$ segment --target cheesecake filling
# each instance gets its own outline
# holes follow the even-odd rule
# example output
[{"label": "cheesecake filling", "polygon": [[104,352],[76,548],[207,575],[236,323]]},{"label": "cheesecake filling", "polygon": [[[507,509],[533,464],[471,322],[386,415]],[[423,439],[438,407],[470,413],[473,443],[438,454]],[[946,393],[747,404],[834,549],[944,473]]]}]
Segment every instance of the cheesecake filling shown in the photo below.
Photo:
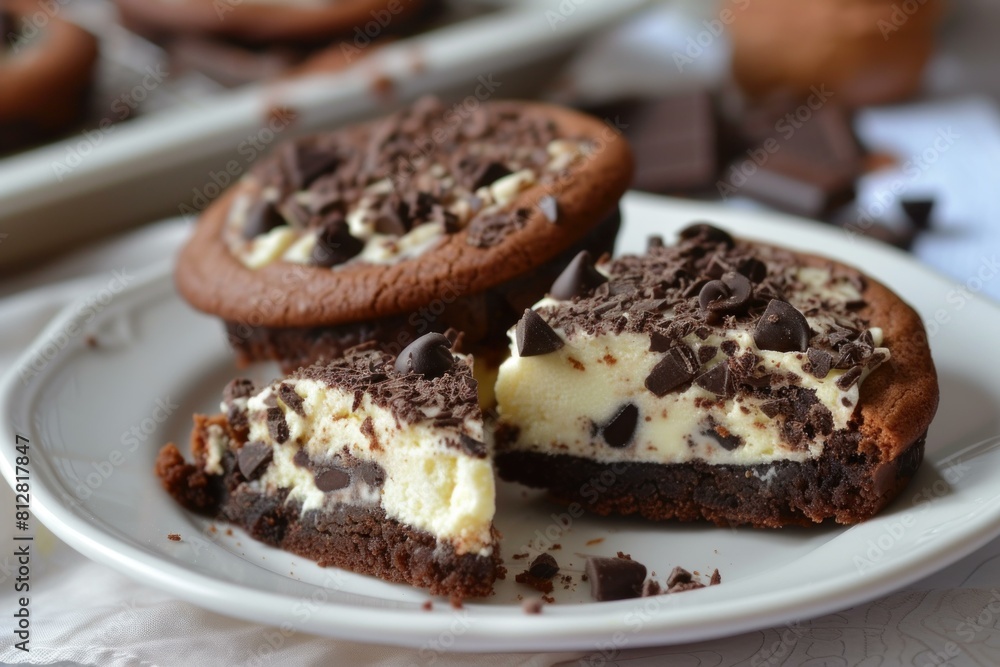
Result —
[{"label": "cheesecake filling", "polygon": [[[501,420],[518,425],[518,438],[513,448],[546,453],[574,455],[602,462],[688,463],[697,459],[712,464],[754,465],[784,460],[801,461],[819,456],[830,433],[847,427],[858,401],[860,384],[873,367],[866,368],[859,381],[844,389],[836,383],[849,371],[833,369],[821,380],[802,368],[809,362],[805,353],[759,350],[748,331],[709,336],[703,340],[692,334],[683,339],[700,358],[699,375],[728,359],[750,353],[756,356],[761,377],[770,375],[772,391],[792,386],[796,393],[812,398],[829,413],[830,431],[817,433],[805,447],[788,441],[782,431],[782,419],[764,411],[768,401],[751,396],[736,396],[722,401],[716,394],[691,382],[685,389],[658,397],[643,384],[663,356],[650,351],[650,337],[637,333],[569,337],[562,348],[544,356],[518,357],[515,345],[511,357],[501,365],[496,390]],[[601,431],[619,415],[630,410],[635,409],[634,429],[621,440],[607,441]],[[877,345],[881,343],[881,330],[871,330]],[[723,341],[731,341],[731,355],[723,352]],[[878,347],[876,352],[888,358],[888,349]]]},{"label": "cheesecake filling", "polygon": [[[864,379],[891,356],[879,327],[865,326],[850,312],[862,300],[857,281],[816,266],[781,266],[772,258],[775,274],[770,278],[787,293],[788,301],[773,300],[765,313],[708,319],[704,310],[692,319],[691,298],[722,288],[692,279],[693,287],[671,301],[666,290],[654,291],[660,296],[642,301],[633,283],[618,282],[609,267],[571,267],[567,271],[579,286],[589,280],[605,297],[590,297],[588,292],[544,298],[511,333],[511,356],[500,367],[496,390],[500,423],[506,426],[502,449],[571,455],[601,462],[704,463],[749,466],[784,461],[802,461],[819,457],[832,434],[850,428]],[[737,276],[725,278],[734,287],[742,283],[746,292],[766,294],[764,265],[760,263],[754,282]],[[612,310],[616,294],[642,306]],[[684,334],[662,335],[684,317],[689,320]],[[797,329],[801,341],[791,345],[782,337]],[[756,328],[772,316],[772,330],[760,334]],[[628,258],[623,265],[634,277],[636,263]],[[529,342],[517,339],[534,331]],[[755,297],[742,295],[746,305]]]},{"label": "cheesecake filling", "polygon": [[[463,440],[483,442],[483,422],[469,418],[446,428],[433,422],[437,411],[433,406],[421,408],[426,419],[403,423],[390,411],[375,404],[369,394],[355,394],[312,379],[292,379],[271,386],[245,400],[249,430],[246,447],[268,448],[262,456],[269,456],[269,463],[249,484],[264,494],[287,490],[287,502],[299,502],[303,512],[329,510],[341,503],[381,506],[388,517],[435,536],[441,542],[449,542],[458,555],[469,553],[487,556],[492,553],[491,523],[495,510],[494,478],[488,457],[471,455],[463,449]],[[232,414],[233,405],[225,404],[225,412]]]},{"label": "cheesecake filling", "polygon": [[[357,263],[388,265],[419,256],[458,232],[467,231],[464,241],[475,247],[490,247],[524,226],[534,206],[553,224],[560,215],[555,197],[546,193],[578,169],[595,148],[591,138],[562,135],[555,122],[542,111],[509,103],[488,103],[472,111],[448,107],[433,98],[423,98],[407,108],[377,121],[284,144],[238,182],[223,225],[222,239],[236,259],[248,268],[259,269],[277,261],[333,269]],[[538,198],[521,196],[537,190]]]}]

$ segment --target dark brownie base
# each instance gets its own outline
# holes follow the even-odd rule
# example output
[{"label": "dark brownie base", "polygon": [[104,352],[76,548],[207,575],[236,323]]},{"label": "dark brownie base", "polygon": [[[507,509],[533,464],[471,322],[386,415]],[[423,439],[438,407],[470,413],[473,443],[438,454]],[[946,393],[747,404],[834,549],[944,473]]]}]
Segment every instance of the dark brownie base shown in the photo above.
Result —
[{"label": "dark brownie base", "polygon": [[372,340],[378,341],[380,349],[395,355],[419,336],[432,332],[443,333],[451,329],[462,332],[461,352],[474,354],[477,359],[498,365],[506,354],[508,343],[506,333],[518,321],[524,310],[542,298],[565,267],[581,250],[588,250],[595,258],[605,253],[612,254],[621,222],[620,211],[616,211],[582,240],[530,274],[521,276],[485,292],[469,295],[461,294],[458,288],[417,312],[328,327],[298,328],[278,328],[254,326],[250,323],[226,322],[227,336],[241,366],[260,361],[277,361],[286,374],[320,360],[340,358],[348,348]]},{"label": "dark brownie base", "polygon": [[200,467],[188,463],[172,443],[162,449],[156,462],[156,473],[166,490],[183,506],[192,511],[241,526],[252,538],[315,561],[321,566],[330,566],[377,577],[388,582],[407,584],[427,589],[433,594],[459,598],[471,598],[491,595],[494,581],[505,573],[498,548],[488,557],[471,554],[458,555],[450,545],[438,543],[434,536],[389,518],[381,507],[343,505],[330,512],[314,510],[300,516],[301,505],[295,502],[286,504],[286,493],[264,494],[250,488],[236,468],[233,455],[227,451],[223,458],[224,476],[206,475]]},{"label": "dark brownie base", "polygon": [[[831,444],[820,458],[800,463],[788,462],[751,466],[714,465],[698,462],[682,464],[626,463],[604,464],[579,457],[519,451],[498,452],[495,460],[500,478],[548,490],[554,499],[563,503],[578,503],[586,510],[600,515],[637,514],[652,520],[710,521],[721,526],[751,525],[755,527],[810,526],[829,520],[842,524],[854,524],[872,517],[902,491],[922,462],[926,433],[894,460],[883,463],[858,452],[857,438],[845,437]],[[768,482],[761,479],[772,466],[775,472]]]}]

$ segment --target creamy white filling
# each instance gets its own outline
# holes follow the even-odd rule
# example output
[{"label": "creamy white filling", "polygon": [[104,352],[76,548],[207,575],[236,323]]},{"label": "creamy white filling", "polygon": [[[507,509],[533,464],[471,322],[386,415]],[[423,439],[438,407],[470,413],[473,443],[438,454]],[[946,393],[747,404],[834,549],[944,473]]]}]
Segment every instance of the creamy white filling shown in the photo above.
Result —
[{"label": "creamy white filling", "polygon": [[[420,255],[439,244],[446,234],[443,224],[433,222],[421,224],[401,236],[379,234],[375,230],[377,196],[390,193],[394,185],[388,178],[367,186],[363,197],[347,212],[346,221],[351,235],[365,242],[364,249],[347,263],[362,262],[377,264],[391,264]],[[242,239],[242,230],[257,187],[252,177],[246,177],[237,187],[245,189],[234,200],[227,215],[227,231],[229,247],[247,268],[256,269],[278,260],[307,265],[316,242],[316,231],[296,232],[289,226],[282,226],[249,240]],[[456,185],[454,179],[442,164],[434,164],[430,170],[430,176],[451,192],[445,208],[457,217],[459,226],[464,226],[476,213],[489,214],[500,210],[512,203],[517,196],[537,183],[541,175],[530,169],[517,170],[472,193]],[[546,146],[550,159],[542,171],[555,172],[569,168],[577,159],[586,154],[586,145],[578,141],[556,140]],[[278,193],[269,187],[259,193],[261,198],[276,202]],[[312,193],[306,191],[295,194],[298,202],[307,207]],[[472,205],[473,195],[479,202]]]},{"label": "creamy white filling", "polygon": [[[252,417],[267,408],[265,402],[273,392],[270,387],[249,400],[251,441],[258,440],[273,445],[274,459],[257,483],[266,488],[288,488],[290,500],[301,501],[303,511],[328,507],[330,503],[349,502],[380,503],[389,517],[451,542],[458,554],[470,553],[491,554],[491,524],[495,509],[495,489],[491,464],[487,458],[474,458],[447,444],[447,439],[456,440],[463,433],[476,440],[483,441],[482,422],[470,419],[456,427],[434,427],[430,421],[400,425],[389,411],[373,404],[366,394],[357,410],[352,410],[355,396],[312,380],[288,381],[303,400],[304,418],[279,401],[289,428],[289,441],[283,444],[274,443],[263,420]],[[345,448],[354,458],[379,464],[385,472],[385,482],[381,489],[364,486],[359,491],[352,488],[326,493],[319,490],[310,471],[295,464],[292,457],[302,446],[313,461],[322,462]],[[372,418],[376,445],[361,430],[366,417]]]},{"label": "creamy white filling", "polygon": [[224,471],[221,464],[223,455],[229,446],[229,439],[222,427],[216,424],[210,424],[207,429],[206,448],[206,458],[204,468],[207,473],[215,475],[221,475]]},{"label": "creamy white filling", "polygon": [[[752,465],[784,460],[802,461],[821,455],[827,439],[820,434],[805,448],[797,449],[785,441],[781,432],[781,416],[770,418],[761,410],[761,400],[743,396],[724,400],[692,383],[686,390],[658,397],[645,387],[645,379],[664,354],[649,351],[650,341],[646,334],[630,333],[596,335],[555,329],[566,345],[551,354],[520,358],[513,343],[510,357],[501,365],[495,389],[501,421],[517,425],[520,430],[513,448],[547,453],[575,455],[604,462],[633,461],[660,463],[681,463],[699,460],[714,464]],[[809,361],[805,353],[759,350],[749,330],[734,330],[700,339],[693,333],[683,340],[695,352],[706,346],[716,347],[716,355],[701,365],[700,373],[727,359],[720,346],[726,339],[735,342],[739,349],[735,356],[751,350],[777,387],[782,374],[790,373],[798,377],[798,386],[815,391],[818,401],[830,410],[834,430],[846,428],[858,403],[860,387],[870,370],[865,369],[858,381],[846,390],[837,386],[837,380],[847,371],[833,369],[821,380],[802,368]],[[861,298],[856,288],[846,280],[832,280],[829,270],[799,267],[794,276],[804,284],[803,293],[841,302]],[[628,402],[637,406],[640,416],[631,442],[623,448],[608,446],[594,428],[608,423]],[[716,438],[706,434],[710,424],[740,438],[743,443],[729,451]],[[807,318],[813,330],[826,330],[832,317],[823,315]],[[882,348],[882,329],[871,328],[876,351],[889,359],[889,350]],[[555,306],[560,302],[547,297],[534,306],[538,309]]]}]

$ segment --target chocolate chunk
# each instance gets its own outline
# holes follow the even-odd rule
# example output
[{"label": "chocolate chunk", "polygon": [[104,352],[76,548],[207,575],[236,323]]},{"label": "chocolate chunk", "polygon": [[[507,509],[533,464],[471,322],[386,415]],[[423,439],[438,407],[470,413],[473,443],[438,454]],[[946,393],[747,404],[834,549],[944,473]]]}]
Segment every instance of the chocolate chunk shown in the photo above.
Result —
[{"label": "chocolate chunk", "polygon": [[299,448],[293,456],[292,460],[296,466],[304,468],[310,468],[313,466],[307,451],[303,448]]},{"label": "chocolate chunk", "polygon": [[253,239],[270,231],[275,228],[286,224],[285,220],[276,209],[274,203],[269,201],[257,201],[247,212],[242,231],[243,237],[248,240]]},{"label": "chocolate chunk", "polygon": [[[699,364],[706,364],[717,356],[718,352],[718,348],[716,346],[708,345],[704,345],[700,347],[699,346],[697,354]],[[707,335],[701,339],[707,338]]]},{"label": "chocolate chunk", "polygon": [[370,487],[378,488],[384,485],[386,476],[384,470],[379,464],[369,461],[360,461],[354,469],[355,476]]},{"label": "chocolate chunk", "polygon": [[699,295],[699,303],[702,309],[715,313],[735,313],[744,309],[749,304],[753,294],[753,289],[749,279],[740,273],[728,272],[719,279],[708,282],[702,289]]},{"label": "chocolate chunk", "polygon": [[488,186],[500,179],[512,173],[511,170],[499,162],[492,161],[481,165],[474,175],[470,189],[474,191],[482,187]]},{"label": "chocolate chunk", "polygon": [[516,326],[515,333],[515,340],[519,357],[526,357],[537,356],[551,353],[558,350],[564,346],[564,342],[554,330],[534,310],[526,309],[523,316]]},{"label": "chocolate chunk", "polygon": [[283,412],[280,407],[271,407],[267,409],[266,418],[269,434],[274,441],[280,444],[285,442],[290,438],[289,428]]},{"label": "chocolate chunk", "polygon": [[641,595],[643,597],[652,597],[661,594],[662,589],[659,583],[653,579],[649,579],[644,582]]},{"label": "chocolate chunk", "polygon": [[737,264],[737,271],[748,278],[752,282],[757,283],[763,281],[767,276],[767,265],[763,262],[753,257],[740,260]]},{"label": "chocolate chunk", "polygon": [[638,423],[639,411],[636,405],[629,403],[624,406],[601,430],[604,439],[610,447],[621,448],[627,446],[632,439]]},{"label": "chocolate chunk", "polygon": [[676,565],[666,579],[665,583],[668,588],[681,584],[691,583],[693,580],[693,576],[690,572],[683,568]]},{"label": "chocolate chunk", "polygon": [[849,389],[859,380],[864,368],[860,366],[855,366],[844,373],[841,377],[837,379],[836,384],[839,388],[845,391]]},{"label": "chocolate chunk", "polygon": [[786,302],[775,300],[771,300],[763,314],[758,321],[753,332],[754,341],[759,349],[782,352],[806,352],[811,335],[807,320],[801,312]]},{"label": "chocolate chunk", "polygon": [[709,189],[714,183],[719,166],[718,125],[711,94],[703,90],[694,90],[655,100],[633,103],[620,109],[596,110],[601,117],[620,117],[635,154],[636,170],[634,185],[637,189],[663,193],[693,192]]},{"label": "chocolate chunk", "polygon": [[672,346],[673,341],[669,336],[657,331],[650,332],[650,344],[649,351],[654,352],[665,352]]},{"label": "chocolate chunk", "polygon": [[401,374],[416,373],[430,379],[442,376],[454,367],[455,359],[451,351],[451,343],[445,335],[438,333],[429,333],[417,339],[407,346],[399,355],[395,363],[395,370]]},{"label": "chocolate chunk", "polygon": [[810,348],[806,351],[810,366],[809,370],[810,374],[819,379],[825,378],[831,369],[833,358],[828,352],[814,348]]},{"label": "chocolate chunk", "polygon": [[598,286],[607,282],[608,278],[601,273],[595,268],[590,253],[584,250],[577,254],[574,258],[566,267],[555,281],[549,291],[549,295],[554,299],[565,300],[585,296]]},{"label": "chocolate chunk", "polygon": [[935,203],[934,199],[926,198],[919,199],[904,199],[900,201],[901,206],[907,217],[918,230],[926,230],[930,228],[930,216]]},{"label": "chocolate chunk", "polygon": [[727,398],[735,395],[735,384],[729,369],[729,363],[724,360],[696,378],[693,382],[698,386],[720,397]]},{"label": "chocolate chunk", "polygon": [[716,423],[713,419],[709,418],[708,428],[702,431],[702,434],[715,440],[720,446],[728,451],[733,451],[742,445],[743,441],[741,437],[732,433],[723,426]]},{"label": "chocolate chunk", "polygon": [[252,480],[261,475],[267,465],[271,462],[273,455],[273,450],[271,446],[265,443],[259,441],[255,441],[245,444],[239,451],[237,457],[237,461],[241,474],[248,480]]},{"label": "chocolate chunk", "polygon": [[529,574],[540,579],[552,579],[559,571],[559,567],[554,557],[547,553],[541,553],[532,562],[528,570]]},{"label": "chocolate chunk", "polygon": [[348,487],[350,483],[350,474],[345,470],[333,466],[314,471],[314,476],[316,487],[324,493]]},{"label": "chocolate chunk", "polygon": [[588,557],[585,569],[586,574],[591,587],[591,596],[598,601],[605,601],[635,598],[641,596],[643,584],[646,578],[647,570],[645,566],[630,559],[618,558]]},{"label": "chocolate chunk", "polygon": [[228,403],[240,398],[245,398],[249,397],[255,393],[254,383],[250,380],[245,378],[236,378],[229,382],[223,390],[223,400]]},{"label": "chocolate chunk", "polygon": [[716,568],[711,575],[709,585],[717,585],[721,583],[721,576],[718,569]]},{"label": "chocolate chunk", "polygon": [[318,146],[307,144],[288,144],[283,156],[285,165],[292,185],[299,190],[307,188],[324,172],[333,171],[341,161],[340,156],[334,151]]},{"label": "chocolate chunk", "polygon": [[480,457],[485,457],[487,453],[486,444],[463,433],[459,437],[459,441],[461,449],[471,456]]},{"label": "chocolate chunk", "polygon": [[699,365],[695,354],[686,346],[682,345],[669,349],[663,359],[655,365],[645,380],[645,387],[655,395],[660,397],[692,380],[698,371]]},{"label": "chocolate chunk", "polygon": [[301,416],[305,416],[304,404],[303,399],[299,396],[291,385],[283,383],[278,386],[278,395],[288,408]]},{"label": "chocolate chunk", "polygon": [[345,262],[360,253],[364,248],[364,242],[352,236],[345,220],[341,214],[337,213],[329,218],[320,229],[317,237],[317,241],[311,253],[311,261],[314,265],[322,267],[331,267]]},{"label": "chocolate chunk", "polygon": [[546,195],[539,199],[538,204],[539,209],[549,222],[555,223],[558,219],[558,201],[554,196]]},{"label": "chocolate chunk", "polygon": [[702,243],[715,245],[722,244],[729,248],[734,247],[735,243],[731,235],[723,230],[706,223],[694,223],[682,229],[677,236],[684,241],[696,240]]}]

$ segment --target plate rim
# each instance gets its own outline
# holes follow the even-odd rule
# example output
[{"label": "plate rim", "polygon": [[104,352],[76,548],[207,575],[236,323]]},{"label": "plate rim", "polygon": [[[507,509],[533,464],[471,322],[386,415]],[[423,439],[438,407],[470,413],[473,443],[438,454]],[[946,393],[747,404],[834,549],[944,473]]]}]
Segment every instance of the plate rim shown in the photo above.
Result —
[{"label": "plate rim", "polygon": [[[628,612],[650,599],[660,599],[667,609],[680,606],[676,596],[552,607],[539,616],[525,616],[518,605],[468,605],[470,626],[447,650],[482,652],[498,650],[594,650],[600,639],[627,632],[627,647],[686,643],[718,638],[816,616],[873,600],[959,560],[1000,535],[1000,503],[961,527],[952,538],[894,558],[883,567],[826,580],[802,591],[782,591],[727,600],[722,588],[703,591],[720,599],[680,618],[648,623],[637,633],[625,625]],[[271,625],[277,617],[288,619],[301,596],[274,593],[219,579],[192,570],[176,559],[151,554],[87,521],[45,481],[59,481],[48,461],[42,458],[43,474],[39,475],[38,460],[32,460],[32,513],[56,535],[74,549],[139,581],[221,614]],[[332,637],[418,648],[453,625],[452,613],[423,613],[416,604],[411,608],[360,607],[344,602],[326,601],[324,611],[297,625],[296,630]],[[28,406],[47,376],[62,364],[72,345],[60,349],[26,387],[20,384],[18,370],[50,341],[52,335],[82,317],[76,299],[58,314],[0,380],[0,420],[7,435],[0,446],[0,471],[10,485],[13,477],[13,410],[19,401]],[[691,219],[708,217],[763,219],[783,225],[810,225],[810,233],[828,234],[837,232],[826,225],[781,214],[729,208],[716,204],[629,193],[623,202],[624,209],[665,206],[677,213],[691,212]],[[139,300],[143,294],[171,286],[172,261],[141,270],[121,294]],[[938,282],[951,286],[951,279],[900,252],[864,238],[858,241],[888,253]],[[1000,319],[1000,307],[984,297],[975,306]],[[748,225],[738,235],[758,239]],[[595,604],[608,613],[586,614]],[[116,310],[110,308],[98,315],[97,320]],[[385,626],[395,629],[391,636],[384,632]]]}]

